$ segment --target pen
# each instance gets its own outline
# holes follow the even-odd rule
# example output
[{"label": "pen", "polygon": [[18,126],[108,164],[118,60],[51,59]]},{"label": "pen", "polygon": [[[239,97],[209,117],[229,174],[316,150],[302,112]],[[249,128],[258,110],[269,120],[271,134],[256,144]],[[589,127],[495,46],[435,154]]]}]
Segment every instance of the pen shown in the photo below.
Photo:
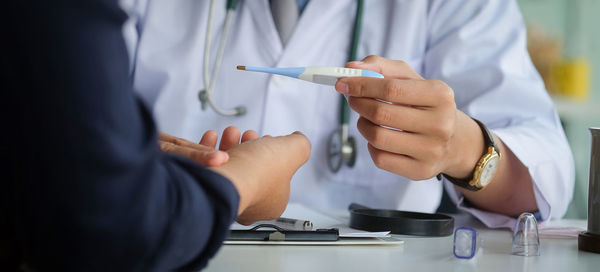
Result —
[{"label": "pen", "polygon": [[302,220],[287,218],[281,217],[275,220],[274,220],[276,224],[277,225],[281,226],[283,228],[299,230],[312,230],[313,226],[312,222],[307,220]]}]

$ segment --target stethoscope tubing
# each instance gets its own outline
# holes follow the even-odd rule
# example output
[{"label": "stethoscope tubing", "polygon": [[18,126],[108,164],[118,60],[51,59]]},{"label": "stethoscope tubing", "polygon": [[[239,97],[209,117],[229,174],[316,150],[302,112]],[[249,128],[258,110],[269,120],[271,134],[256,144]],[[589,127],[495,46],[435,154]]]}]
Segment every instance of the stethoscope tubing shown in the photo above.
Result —
[{"label": "stethoscope tubing", "polygon": [[221,109],[214,101],[212,95],[218,74],[221,65],[229,29],[230,29],[231,21],[237,7],[238,0],[228,0],[226,8],[226,16],[222,35],[219,44],[217,55],[211,76],[209,74],[211,33],[214,10],[215,0],[211,0],[209,9],[204,50],[203,73],[203,78],[205,86],[204,90],[199,91],[199,98],[202,104],[202,108],[204,109],[206,103],[215,110],[218,114],[226,116],[244,115],[246,111],[245,107],[241,106],[229,110]]},{"label": "stethoscope tubing", "polygon": [[[364,4],[364,0],[357,0],[357,4],[352,36],[351,41],[351,46],[348,58],[347,60],[348,62],[356,60],[360,40],[362,31],[363,12]],[[342,94],[341,97],[340,122],[342,127],[346,126],[347,127],[349,123],[350,113],[350,108],[345,98]],[[346,141],[348,137],[346,133],[346,138],[342,139]]]}]

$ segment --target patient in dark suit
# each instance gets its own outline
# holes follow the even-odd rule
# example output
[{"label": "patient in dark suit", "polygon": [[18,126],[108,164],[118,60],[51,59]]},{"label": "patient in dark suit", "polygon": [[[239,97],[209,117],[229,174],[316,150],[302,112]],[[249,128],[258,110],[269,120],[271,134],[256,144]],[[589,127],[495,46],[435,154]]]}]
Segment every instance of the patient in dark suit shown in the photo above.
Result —
[{"label": "patient in dark suit", "polygon": [[120,9],[117,0],[68,0],[34,1],[9,1],[3,5],[3,34],[1,66],[2,154],[0,202],[0,271],[12,271],[20,269],[39,271],[185,271],[202,269],[216,252],[227,234],[229,226],[236,218],[242,223],[279,217],[289,198],[289,181],[297,169],[308,159],[311,144],[300,132],[281,137],[259,137],[252,130],[242,134],[232,126],[223,133],[220,146],[216,148],[217,134],[212,131],[206,133],[199,145],[164,134],[159,136],[149,111],[132,92],[128,58],[121,31],[127,16]]}]

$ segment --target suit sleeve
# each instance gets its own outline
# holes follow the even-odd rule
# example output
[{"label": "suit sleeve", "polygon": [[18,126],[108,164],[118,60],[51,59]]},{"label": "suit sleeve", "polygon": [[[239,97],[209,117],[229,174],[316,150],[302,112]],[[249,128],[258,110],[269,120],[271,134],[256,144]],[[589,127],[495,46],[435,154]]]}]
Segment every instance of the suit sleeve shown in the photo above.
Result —
[{"label": "suit sleeve", "polygon": [[14,179],[15,216],[22,255],[28,266],[38,270],[61,271],[160,271],[200,269],[216,253],[237,213],[239,198],[237,191],[229,180],[186,159],[162,153],[158,148],[156,127],[148,110],[134,95],[129,71],[128,56],[122,34],[122,27],[127,17],[115,0],[61,0],[57,1],[12,1],[5,5],[4,13],[9,25],[7,35],[9,41],[2,44],[6,57],[3,61],[3,98],[11,100],[10,107],[3,109],[3,114],[10,114],[10,141],[16,146],[10,149]]}]

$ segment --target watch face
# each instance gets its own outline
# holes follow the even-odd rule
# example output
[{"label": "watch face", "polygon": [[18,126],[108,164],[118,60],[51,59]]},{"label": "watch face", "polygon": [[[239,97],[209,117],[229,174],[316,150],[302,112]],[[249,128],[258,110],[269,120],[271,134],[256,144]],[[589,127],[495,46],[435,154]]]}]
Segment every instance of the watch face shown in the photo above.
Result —
[{"label": "watch face", "polygon": [[496,155],[492,155],[485,165],[485,169],[482,169],[480,180],[481,187],[484,187],[491,182],[497,169],[498,164],[500,156]]}]

